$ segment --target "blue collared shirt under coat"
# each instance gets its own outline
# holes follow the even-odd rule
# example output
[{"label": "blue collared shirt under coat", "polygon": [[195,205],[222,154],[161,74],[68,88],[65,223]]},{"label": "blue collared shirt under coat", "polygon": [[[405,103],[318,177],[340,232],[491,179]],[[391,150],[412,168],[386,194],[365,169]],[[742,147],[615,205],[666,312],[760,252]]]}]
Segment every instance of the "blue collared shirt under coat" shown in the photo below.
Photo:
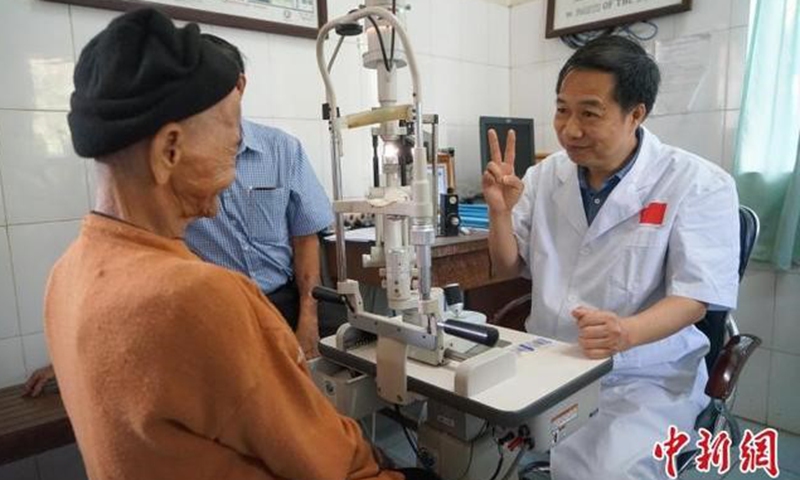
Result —
[{"label": "blue collared shirt under coat", "polygon": [[641,147],[643,133],[641,127],[636,130],[637,146],[632,154],[625,162],[620,169],[604,181],[603,185],[597,190],[592,189],[588,181],[588,169],[582,166],[578,167],[578,178],[582,200],[587,219],[587,223],[591,225],[594,219],[608,197],[616,186],[631,169],[637,158]]},{"label": "blue collared shirt under coat", "polygon": [[299,140],[281,130],[242,120],[242,139],[236,159],[236,178],[232,185],[220,194],[219,212],[215,218],[198,220],[190,224],[186,232],[186,242],[193,251],[207,261],[241,272],[254,280],[264,292],[270,293],[293,278],[293,260],[292,237],[314,234],[328,227],[333,221],[332,206],[315,173]]}]

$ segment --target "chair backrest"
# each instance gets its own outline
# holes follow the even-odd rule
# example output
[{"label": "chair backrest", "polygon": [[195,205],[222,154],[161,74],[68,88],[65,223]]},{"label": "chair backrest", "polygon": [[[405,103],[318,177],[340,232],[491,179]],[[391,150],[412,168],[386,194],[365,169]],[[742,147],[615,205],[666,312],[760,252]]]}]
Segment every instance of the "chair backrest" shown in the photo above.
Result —
[{"label": "chair backrest", "polygon": [[758,216],[753,210],[746,206],[740,206],[739,210],[740,230],[740,261],[738,270],[740,282],[743,276],[760,231],[760,224]]},{"label": "chair backrest", "polygon": [[[708,370],[711,370],[724,345],[725,339],[725,323],[728,315],[728,311],[709,311],[703,318],[694,325],[710,339],[710,349],[705,358]],[[750,257],[758,237],[760,226],[757,214],[747,206],[739,206],[740,233],[740,249],[738,275],[741,282]]]}]

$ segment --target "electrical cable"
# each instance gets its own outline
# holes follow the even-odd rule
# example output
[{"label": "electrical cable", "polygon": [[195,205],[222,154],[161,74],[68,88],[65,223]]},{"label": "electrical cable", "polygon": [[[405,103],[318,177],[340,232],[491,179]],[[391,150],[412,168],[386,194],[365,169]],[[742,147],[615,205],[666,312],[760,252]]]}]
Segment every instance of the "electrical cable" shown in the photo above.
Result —
[{"label": "electrical cable", "polygon": [[481,429],[474,439],[470,443],[470,450],[468,462],[466,467],[463,473],[459,476],[457,480],[462,480],[469,472],[473,459],[474,448],[475,444],[481,437],[484,434],[488,427],[488,421],[484,421],[483,427]]},{"label": "electrical cable", "polygon": [[[624,36],[637,41],[642,42],[653,39],[658,34],[658,26],[650,20],[645,21],[597,30],[588,31],[569,35],[564,35],[560,37],[562,43],[573,49],[578,49],[584,46],[591,41],[602,36],[615,35]],[[640,24],[648,26],[651,30],[649,34],[645,33],[643,34],[636,31],[634,27]]]},{"label": "electrical cable", "polygon": [[339,40],[329,61],[327,68],[328,72],[331,72],[333,64],[338,54],[345,37],[340,35]]},{"label": "electrical cable", "polygon": [[498,443],[497,445],[498,449],[499,459],[495,470],[490,480],[496,480],[498,475],[502,469],[503,461],[504,458],[500,444]]},{"label": "electrical cable", "polygon": [[[404,434],[413,451],[418,462],[422,465],[427,469],[429,469],[425,462],[423,462],[419,454],[418,448],[416,444],[413,440],[405,424],[400,422]],[[395,404],[395,410],[398,416],[402,416],[399,405]]]},{"label": "electrical cable", "polygon": [[392,63],[390,63],[387,55],[385,46],[383,40],[383,36],[377,23],[372,16],[368,16],[366,17],[373,26],[376,32],[379,43],[384,65],[387,71],[388,72],[392,70]]},{"label": "electrical cable", "polygon": [[501,480],[509,480],[512,474],[517,468],[521,459],[525,452],[525,448],[520,448],[520,449],[509,468],[506,473]]},{"label": "electrical cable", "polygon": [[[380,47],[382,58],[387,72],[391,72],[394,65],[395,43],[395,38],[396,36],[394,27],[392,27],[391,36],[390,53],[388,56],[383,39],[383,35],[377,23],[372,16],[368,16],[367,18],[373,26],[377,35]],[[393,0],[392,5],[392,14],[396,14],[396,0]]]}]

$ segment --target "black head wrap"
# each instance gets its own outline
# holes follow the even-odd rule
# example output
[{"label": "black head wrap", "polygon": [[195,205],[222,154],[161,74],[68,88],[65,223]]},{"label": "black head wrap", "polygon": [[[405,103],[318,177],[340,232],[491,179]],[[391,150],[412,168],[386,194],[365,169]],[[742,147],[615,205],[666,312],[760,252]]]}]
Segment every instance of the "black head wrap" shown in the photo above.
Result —
[{"label": "black head wrap", "polygon": [[88,43],[81,53],[74,72],[74,91],[71,97],[71,110],[68,116],[75,151],[82,157],[99,157],[115,152],[155,133],[165,124],[192,116],[212,106],[228,95],[235,86],[239,75],[238,67],[211,42],[202,38],[197,24],[189,24],[182,28],[176,28],[170,19],[156,9],[148,8],[127,13],[118,17]]}]

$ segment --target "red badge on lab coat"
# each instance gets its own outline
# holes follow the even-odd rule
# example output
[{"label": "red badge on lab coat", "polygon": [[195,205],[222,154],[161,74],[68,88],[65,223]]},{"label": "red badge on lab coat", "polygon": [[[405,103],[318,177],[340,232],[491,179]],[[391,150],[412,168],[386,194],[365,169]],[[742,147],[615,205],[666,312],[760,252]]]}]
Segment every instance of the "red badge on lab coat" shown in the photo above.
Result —
[{"label": "red badge on lab coat", "polygon": [[667,203],[652,202],[640,211],[640,224],[662,225],[667,207]]}]

